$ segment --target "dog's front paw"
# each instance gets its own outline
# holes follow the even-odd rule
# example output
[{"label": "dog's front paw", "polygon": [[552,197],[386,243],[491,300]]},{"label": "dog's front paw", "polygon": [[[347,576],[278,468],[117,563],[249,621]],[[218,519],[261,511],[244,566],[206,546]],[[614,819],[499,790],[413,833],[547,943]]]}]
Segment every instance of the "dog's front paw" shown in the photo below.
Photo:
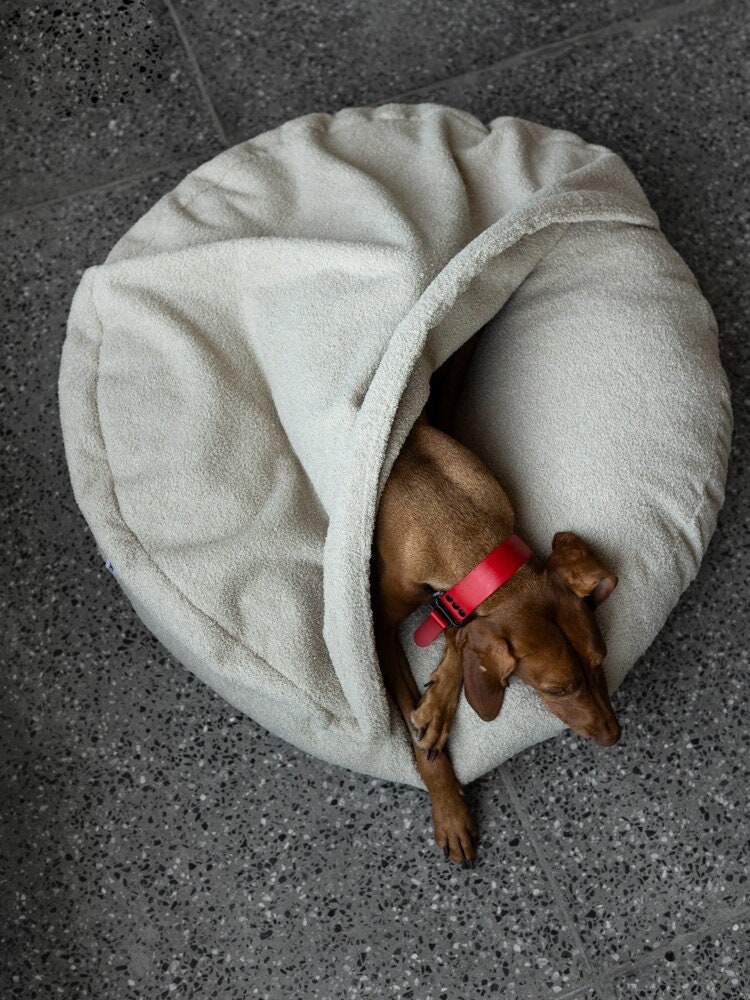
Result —
[{"label": "dog's front paw", "polygon": [[442,848],[446,858],[467,868],[473,868],[476,854],[477,827],[462,796],[457,793],[449,797],[433,800],[432,810],[436,843]]},{"label": "dog's front paw", "polygon": [[441,683],[441,679],[433,673],[433,678],[418,705],[411,713],[410,718],[417,744],[431,759],[444,748],[451,730],[457,708],[460,689],[446,683]]}]

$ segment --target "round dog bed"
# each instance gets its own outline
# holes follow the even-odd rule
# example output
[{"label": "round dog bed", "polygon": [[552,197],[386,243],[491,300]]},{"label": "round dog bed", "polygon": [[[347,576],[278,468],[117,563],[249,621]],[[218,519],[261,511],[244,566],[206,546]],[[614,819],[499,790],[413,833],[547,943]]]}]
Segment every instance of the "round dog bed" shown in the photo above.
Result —
[{"label": "round dog bed", "polygon": [[[558,529],[579,532],[620,577],[617,592],[597,613],[608,644],[607,675],[614,689],[648,646],[699,566],[722,502],[731,429],[728,386],[718,356],[716,322],[689,269],[668,244],[637,180],[617,155],[568,133],[507,116],[485,125],[464,111],[433,104],[390,104],[307,115],[226,151],[188,175],[118,242],[103,265],[86,270],[72,305],[58,388],[65,445],[75,495],[101,551],[140,617],[178,659],[231,703],[283,738],[326,760],[388,779],[421,785],[401,718],[385,692],[375,652],[369,590],[370,554],[378,497],[400,447],[426,401],[431,373],[475,332],[482,330],[460,403],[458,436],[493,468],[515,506],[518,533],[542,556]],[[449,747],[458,777],[467,782],[562,728],[528,688],[513,682],[498,719],[484,724],[462,699]],[[441,640],[421,650],[411,639],[419,614],[403,626],[403,640],[417,679],[423,683],[441,656]]]}]

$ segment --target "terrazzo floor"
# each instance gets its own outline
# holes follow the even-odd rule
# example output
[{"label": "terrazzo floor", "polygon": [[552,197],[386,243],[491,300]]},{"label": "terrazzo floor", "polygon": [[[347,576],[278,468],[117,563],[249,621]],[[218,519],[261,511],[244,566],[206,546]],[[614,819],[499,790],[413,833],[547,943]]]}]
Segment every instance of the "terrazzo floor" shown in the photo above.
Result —
[{"label": "terrazzo floor", "polygon": [[[750,16],[744,0],[666,4],[645,0],[522,4],[516,0],[297,3],[291,0],[4,1],[0,9],[2,57],[2,393],[2,786],[0,796],[0,998],[145,998],[501,998],[506,999],[750,998],[750,907],[748,903],[748,595],[750,590],[748,314]],[[468,792],[483,832],[481,860],[473,872],[448,866],[431,844],[428,803],[422,793],[330,767],[284,744],[232,709],[188,673],[148,634],[105,569],[73,499],[64,462],[56,399],[57,372],[69,301],[85,266],[100,262],[121,233],[188,171],[226,147],[306,112],[395,101],[443,101],[487,120],[506,113],[571,130],[620,152],[643,185],[668,238],[694,272],[719,321],[722,358],[734,392],[735,430],[726,502],[700,574],[614,698],[625,736],[606,753],[571,734],[536,746],[471,786]]]}]

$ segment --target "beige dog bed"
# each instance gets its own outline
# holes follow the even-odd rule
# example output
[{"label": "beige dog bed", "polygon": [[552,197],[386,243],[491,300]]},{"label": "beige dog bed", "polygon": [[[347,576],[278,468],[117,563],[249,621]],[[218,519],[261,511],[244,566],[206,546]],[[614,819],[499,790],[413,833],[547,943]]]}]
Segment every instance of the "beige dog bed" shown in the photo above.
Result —
[{"label": "beige dog bed", "polygon": [[[621,579],[616,593],[597,613],[609,646],[607,673],[614,688],[648,646],[700,564],[722,501],[731,429],[728,386],[719,361],[715,320],[690,271],[666,241],[636,179],[617,155],[569,134],[508,116],[483,124],[467,113],[435,104],[392,105],[305,116],[228,150],[193,172],[125,234],[104,263],[85,272],[72,306],[60,377],[60,404],[66,451],[75,495],[101,550],[140,617],[179,659],[236,707],[285,739],[326,760],[388,779],[420,784],[403,724],[384,689],[375,654],[367,578],[377,499],[400,446],[427,399],[430,374],[471,335],[483,329],[461,402],[459,437],[494,469],[516,508],[518,532],[543,556],[556,530],[575,530],[589,541]],[[483,724],[462,699],[449,747],[459,779],[468,781],[563,727],[525,686],[513,683],[497,721]],[[410,641],[417,616],[402,631],[415,674],[423,682],[441,655],[442,639],[422,650]]]}]

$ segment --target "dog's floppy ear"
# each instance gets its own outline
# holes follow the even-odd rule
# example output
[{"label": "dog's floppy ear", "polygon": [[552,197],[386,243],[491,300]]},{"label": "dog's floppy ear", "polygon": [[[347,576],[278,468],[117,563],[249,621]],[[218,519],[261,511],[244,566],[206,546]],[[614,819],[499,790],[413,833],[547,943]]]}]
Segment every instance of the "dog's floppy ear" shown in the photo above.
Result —
[{"label": "dog's floppy ear", "polygon": [[553,539],[553,550],[547,561],[547,569],[561,580],[573,593],[582,598],[588,598],[591,605],[595,608],[611,595],[618,583],[618,578],[600,562],[581,538],[573,532],[557,532]]},{"label": "dog's floppy ear", "polygon": [[457,633],[456,646],[462,661],[464,688],[467,700],[473,709],[483,721],[493,721],[500,712],[509,678],[517,664],[508,642],[493,629],[489,628],[482,619],[478,618],[461,627]]}]

